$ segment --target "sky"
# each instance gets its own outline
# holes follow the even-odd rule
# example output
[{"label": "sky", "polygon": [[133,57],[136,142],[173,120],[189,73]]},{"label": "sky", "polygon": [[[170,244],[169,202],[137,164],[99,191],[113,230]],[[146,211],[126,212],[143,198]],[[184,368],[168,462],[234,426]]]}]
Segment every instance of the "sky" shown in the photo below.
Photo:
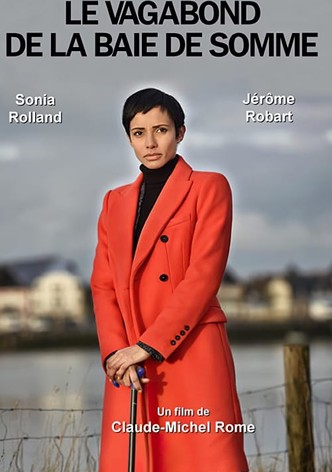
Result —
[{"label": "sky", "polygon": [[[175,96],[182,104],[186,114],[187,133],[178,150],[194,169],[220,172],[226,175],[233,189],[234,207],[234,225],[229,265],[241,278],[259,273],[281,271],[292,265],[302,270],[325,270],[332,265],[332,61],[331,57],[332,31],[330,25],[332,6],[330,0],[274,0],[258,1],[262,16],[255,25],[234,25],[229,21],[224,25],[169,25],[134,26],[128,22],[121,26],[110,25],[104,3],[99,1],[97,11],[98,25],[65,25],[65,0],[12,0],[2,5],[0,24],[0,263],[49,254],[57,254],[76,261],[84,280],[89,279],[96,242],[96,225],[104,193],[109,189],[134,180],[139,172],[139,164],[132,152],[121,124],[122,105],[127,96],[140,88],[157,87]],[[318,32],[317,45],[318,57],[214,57],[208,54],[208,38],[218,30],[228,34],[257,32],[262,35],[268,32]],[[157,32],[161,39],[168,32],[202,32],[203,57],[165,57],[162,40],[158,44],[158,57],[136,58],[120,54],[116,57],[93,57],[93,36],[95,31],[108,32],[115,36],[124,31],[131,40],[135,32]],[[293,95],[297,101],[291,106],[255,106],[254,111],[293,112],[294,123],[245,123],[246,111],[252,108],[243,104],[248,94]],[[30,32],[43,32],[42,57],[6,57],[5,36],[7,32]],[[62,124],[9,124],[8,111],[33,111],[46,113],[62,111]],[[49,57],[50,32],[56,32],[59,50],[68,48],[72,32],[80,32],[89,56]],[[54,95],[57,104],[53,107],[18,107],[15,96],[20,93],[26,96]],[[72,11],[78,19],[82,1],[73,0]]]}]

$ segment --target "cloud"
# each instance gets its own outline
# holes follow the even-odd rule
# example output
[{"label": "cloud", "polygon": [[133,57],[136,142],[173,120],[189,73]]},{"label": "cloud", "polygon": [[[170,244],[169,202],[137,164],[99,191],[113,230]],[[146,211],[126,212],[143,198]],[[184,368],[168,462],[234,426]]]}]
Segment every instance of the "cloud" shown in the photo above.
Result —
[{"label": "cloud", "polygon": [[[274,130],[263,129],[259,131],[253,131],[251,127],[250,132],[242,129],[236,133],[232,132],[224,133],[217,132],[213,133],[207,131],[198,133],[194,131],[191,136],[187,136],[187,144],[192,147],[201,147],[211,149],[220,149],[221,147],[237,145],[248,146],[254,149],[263,150],[271,150],[275,152],[286,153],[295,153],[302,151],[316,150],[321,148],[324,144],[324,136],[317,134],[313,135],[304,130],[298,132],[282,129],[272,129]],[[326,138],[329,143],[332,143],[332,130],[326,134]]]},{"label": "cloud", "polygon": [[0,162],[3,161],[12,161],[18,159],[20,156],[20,151],[18,146],[12,143],[7,143],[3,142],[5,143],[0,143]]},{"label": "cloud", "polygon": [[325,135],[327,141],[331,146],[332,144],[332,129],[331,129],[327,131]]},{"label": "cloud", "polygon": [[241,250],[267,252],[273,252],[284,251],[288,253],[300,250],[314,248],[319,248],[332,249],[332,240],[330,236],[332,229],[332,215],[325,215],[320,217],[314,224],[309,220],[301,220],[275,221],[271,220],[265,215],[261,213],[251,212],[237,214],[234,222],[233,239],[235,245]]},{"label": "cloud", "polygon": [[228,138],[220,133],[198,132],[191,132],[186,139],[186,145],[194,147],[200,147],[217,149],[224,146],[228,142]]},{"label": "cloud", "polygon": [[287,152],[293,150],[297,150],[303,146],[299,144],[303,141],[298,139],[294,132],[287,130],[264,130],[259,132],[255,132],[244,136],[244,140],[250,145],[254,147],[265,149],[270,149]]}]

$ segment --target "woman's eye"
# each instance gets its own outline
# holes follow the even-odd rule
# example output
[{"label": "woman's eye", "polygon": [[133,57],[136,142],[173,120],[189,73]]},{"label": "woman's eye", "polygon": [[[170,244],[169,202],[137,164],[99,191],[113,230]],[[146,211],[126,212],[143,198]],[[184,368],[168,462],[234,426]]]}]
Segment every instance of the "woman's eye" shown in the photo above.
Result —
[{"label": "woman's eye", "polygon": [[133,132],[133,136],[137,137],[142,136],[143,132],[138,130]]},{"label": "woman's eye", "polygon": [[167,132],[167,128],[163,127],[161,127],[157,129],[158,132],[163,133]]}]

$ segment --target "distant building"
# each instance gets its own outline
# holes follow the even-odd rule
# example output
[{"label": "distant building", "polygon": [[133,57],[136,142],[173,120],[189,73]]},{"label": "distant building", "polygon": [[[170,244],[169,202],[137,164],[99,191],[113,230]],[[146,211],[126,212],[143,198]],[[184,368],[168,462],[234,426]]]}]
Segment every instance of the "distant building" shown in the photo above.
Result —
[{"label": "distant building", "polygon": [[322,293],[328,294],[332,292],[332,268],[325,270],[307,272],[307,273],[302,272],[296,268],[292,267],[285,272],[285,277],[292,287],[295,297],[303,297],[308,298],[317,292]]},{"label": "distant building", "polygon": [[37,258],[0,265],[0,331],[27,330],[37,330],[51,329],[54,325],[59,326],[66,323],[79,325],[85,322],[86,306],[83,285],[77,273],[75,263],[59,257],[51,256],[49,257]]},{"label": "distant building", "polygon": [[79,325],[84,322],[85,312],[84,291],[78,278],[67,271],[57,271],[49,272],[35,279],[31,287],[31,311],[34,317],[41,317],[52,318],[61,321],[73,322]]},{"label": "distant building", "polygon": [[227,318],[232,319],[242,318],[243,313],[244,309],[244,289],[243,285],[239,280],[232,269],[227,268],[225,272],[223,280],[218,292],[218,298],[220,303],[226,314]]},{"label": "distant building", "polygon": [[293,297],[293,292],[292,288],[290,284],[285,278],[281,277],[275,277],[267,282],[266,289],[266,293],[268,301],[269,307],[269,313],[271,317],[279,319],[285,318],[289,318],[292,314],[293,306],[294,302]]},{"label": "distant building", "polygon": [[281,274],[271,274],[249,279],[245,284],[245,292],[244,297],[248,317],[255,319],[279,320],[292,319],[305,319],[309,317],[317,319],[332,319],[332,274],[331,270],[316,272],[304,273],[293,268]]},{"label": "distant building", "polygon": [[332,267],[324,271],[314,271],[307,273],[301,272],[294,267],[286,272],[286,278],[292,286],[297,308],[297,316],[307,316],[318,321],[331,320],[332,318]]},{"label": "distant building", "polygon": [[28,314],[30,311],[30,290],[24,287],[0,287],[0,332],[16,332],[21,330],[27,323]]},{"label": "distant building", "polygon": [[246,305],[249,318],[253,320],[276,321],[280,321],[291,318],[293,315],[293,307],[294,303],[292,286],[282,275],[275,274],[271,275],[266,275],[250,278],[245,285],[245,293]]},{"label": "distant building", "polygon": [[313,319],[319,321],[328,321],[328,320],[332,321],[332,293],[327,294],[319,292],[315,292],[311,297],[309,301],[309,316]]},{"label": "distant building", "polygon": [[72,261],[67,260],[58,256],[47,256],[45,257],[39,257],[23,260],[0,264],[0,287],[6,287],[11,286],[30,287],[34,279],[48,272],[60,270],[64,270],[74,275],[78,275],[77,272],[76,264]]}]

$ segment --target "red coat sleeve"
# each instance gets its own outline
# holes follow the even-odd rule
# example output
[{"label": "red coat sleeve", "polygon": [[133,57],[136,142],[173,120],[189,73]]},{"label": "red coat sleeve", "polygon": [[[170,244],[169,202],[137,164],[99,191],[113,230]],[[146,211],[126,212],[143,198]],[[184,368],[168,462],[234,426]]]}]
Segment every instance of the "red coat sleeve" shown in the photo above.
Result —
[{"label": "red coat sleeve", "polygon": [[111,352],[121,349],[129,345],[122,317],[115,292],[112,274],[110,269],[107,242],[107,211],[108,201],[111,191],[109,191],[104,198],[102,211],[99,218],[98,225],[98,240],[91,279],[91,287],[99,342],[103,366],[106,359]]},{"label": "red coat sleeve", "polygon": [[190,261],[184,278],[177,286],[165,307],[157,317],[153,324],[147,329],[140,338],[141,341],[151,346],[163,355],[167,359],[172,353],[188,336],[182,336],[175,342],[174,337],[180,333],[186,327],[189,333],[199,322],[207,310],[212,300],[217,294],[226,266],[230,244],[232,216],[232,204],[231,189],[225,177],[220,174],[210,174],[210,178],[201,179],[197,201],[197,216],[195,228],[192,240]]}]

